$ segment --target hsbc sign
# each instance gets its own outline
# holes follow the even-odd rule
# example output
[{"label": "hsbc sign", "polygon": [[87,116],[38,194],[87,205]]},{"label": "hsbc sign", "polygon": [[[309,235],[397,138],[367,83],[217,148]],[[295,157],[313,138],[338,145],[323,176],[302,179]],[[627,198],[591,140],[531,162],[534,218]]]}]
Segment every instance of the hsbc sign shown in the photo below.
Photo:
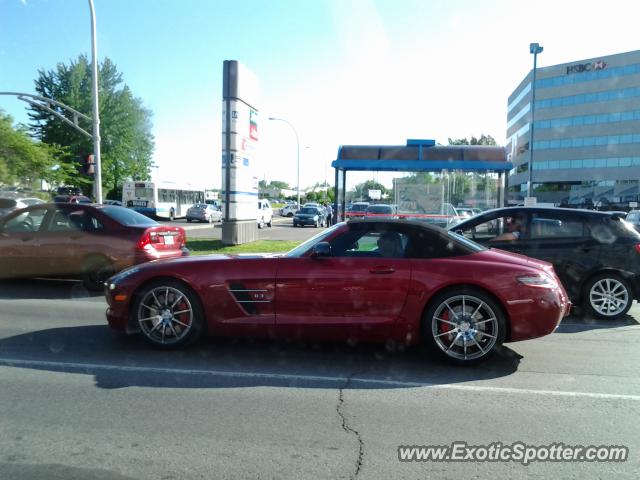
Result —
[{"label": "hsbc sign", "polygon": [[566,74],[582,73],[592,71],[602,70],[606,68],[607,65],[605,61],[600,60],[591,63],[577,64],[566,67]]}]

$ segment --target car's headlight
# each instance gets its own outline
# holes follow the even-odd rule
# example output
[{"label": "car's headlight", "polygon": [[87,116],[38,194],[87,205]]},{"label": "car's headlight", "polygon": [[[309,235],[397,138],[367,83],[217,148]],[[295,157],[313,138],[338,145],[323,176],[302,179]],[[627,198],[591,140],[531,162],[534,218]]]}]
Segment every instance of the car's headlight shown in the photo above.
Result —
[{"label": "car's headlight", "polygon": [[545,274],[529,274],[525,275],[521,275],[516,278],[519,283],[529,286],[535,287],[550,288],[554,288],[558,286],[556,281],[551,277]]}]

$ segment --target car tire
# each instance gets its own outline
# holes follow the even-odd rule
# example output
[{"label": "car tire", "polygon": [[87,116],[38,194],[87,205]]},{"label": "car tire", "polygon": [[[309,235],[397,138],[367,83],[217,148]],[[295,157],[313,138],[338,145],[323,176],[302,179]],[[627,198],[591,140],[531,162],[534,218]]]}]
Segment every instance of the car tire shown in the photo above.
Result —
[{"label": "car tire", "polygon": [[107,258],[101,255],[95,255],[86,259],[83,266],[83,277],[82,275],[83,284],[87,290],[94,291],[102,291],[104,288],[104,282],[110,277],[117,273],[117,270],[114,264]]},{"label": "car tire", "polygon": [[502,344],[506,336],[506,316],[502,308],[492,297],[482,290],[468,287],[454,287],[437,294],[428,304],[422,319],[422,335],[428,350],[440,358],[459,365],[473,365],[490,358]]},{"label": "car tire", "polygon": [[187,223],[191,223],[192,221],[193,220],[189,218],[185,219],[187,220]]},{"label": "car tire", "polygon": [[287,215],[287,217],[293,217],[293,213],[289,212]]},{"label": "car tire", "polygon": [[317,220],[314,225],[314,228],[318,228],[319,227],[319,223]]},{"label": "car tire", "polygon": [[266,224],[270,229],[272,226],[272,220],[271,220]]},{"label": "car tire", "polygon": [[174,221],[175,219],[175,210],[172,208],[171,207],[169,214],[169,221]]},{"label": "car tire", "polygon": [[613,320],[620,318],[628,312],[632,305],[633,301],[633,291],[628,282],[618,275],[614,273],[603,273],[595,276],[586,283],[583,293],[584,302],[584,306],[587,313],[597,318]]},{"label": "car tire", "polygon": [[199,298],[185,283],[172,279],[161,279],[153,282],[145,286],[136,293],[131,313],[132,320],[140,330],[145,341],[156,348],[167,349],[179,348],[193,343],[202,337],[205,330],[205,322],[202,306]]},{"label": "car tire", "polygon": [[265,225],[264,221],[262,220],[258,222],[258,229],[263,229]]}]

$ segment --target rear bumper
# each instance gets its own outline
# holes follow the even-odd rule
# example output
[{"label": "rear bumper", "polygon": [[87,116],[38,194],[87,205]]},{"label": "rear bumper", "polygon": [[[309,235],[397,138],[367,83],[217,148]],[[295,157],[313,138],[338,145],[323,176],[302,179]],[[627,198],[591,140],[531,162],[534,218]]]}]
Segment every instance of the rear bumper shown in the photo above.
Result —
[{"label": "rear bumper", "polygon": [[137,264],[144,263],[155,260],[171,259],[176,258],[180,258],[189,255],[189,250],[185,247],[183,247],[179,250],[162,251],[153,249],[151,250],[146,250],[136,253],[134,263]]}]

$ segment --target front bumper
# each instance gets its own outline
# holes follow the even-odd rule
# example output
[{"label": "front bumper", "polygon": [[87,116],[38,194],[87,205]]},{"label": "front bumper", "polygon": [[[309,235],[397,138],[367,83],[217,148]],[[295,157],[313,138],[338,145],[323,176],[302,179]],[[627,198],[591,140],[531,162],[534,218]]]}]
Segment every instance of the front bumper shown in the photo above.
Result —
[{"label": "front bumper", "polygon": [[317,220],[316,220],[312,218],[305,218],[301,219],[299,218],[294,218],[293,222],[296,224],[301,225],[314,225],[317,223],[322,223],[322,220],[318,218]]},{"label": "front bumper", "polygon": [[536,338],[548,335],[555,331],[564,317],[568,316],[572,305],[562,287],[556,289],[521,286],[516,295],[511,295],[511,299],[505,302],[510,320],[510,333],[508,341],[518,341]]}]

